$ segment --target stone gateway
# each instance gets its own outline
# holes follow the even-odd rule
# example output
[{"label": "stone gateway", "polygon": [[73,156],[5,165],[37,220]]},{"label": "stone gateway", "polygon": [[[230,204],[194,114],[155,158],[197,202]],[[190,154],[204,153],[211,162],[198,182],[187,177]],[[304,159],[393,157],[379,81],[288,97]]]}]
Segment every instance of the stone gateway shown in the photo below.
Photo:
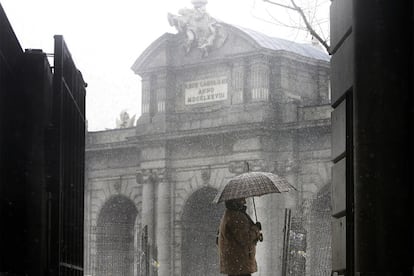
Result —
[{"label": "stone gateway", "polygon": [[[150,275],[169,276],[219,275],[218,256],[215,242],[216,232],[225,206],[212,203],[217,191],[223,187],[228,179],[247,170],[272,172],[286,178],[299,191],[285,195],[272,194],[256,198],[257,217],[262,223],[265,240],[257,246],[258,271],[255,276],[281,275],[282,271],[288,269],[298,275],[327,275],[330,270],[330,173],[331,131],[329,83],[329,57],[319,48],[270,37],[254,31],[214,21],[210,34],[213,38],[207,48],[198,47],[191,42],[183,18],[177,34],[166,33],[153,42],[136,60],[131,69],[142,78],[142,114],[136,122],[136,126],[88,133],[86,159],[86,274],[99,276],[110,275]],[[193,21],[196,13],[204,16],[205,10],[198,0],[198,6],[191,16]],[[221,36],[215,37],[215,29],[226,36],[224,41]],[[326,235],[321,235],[320,229],[327,231]]]}]

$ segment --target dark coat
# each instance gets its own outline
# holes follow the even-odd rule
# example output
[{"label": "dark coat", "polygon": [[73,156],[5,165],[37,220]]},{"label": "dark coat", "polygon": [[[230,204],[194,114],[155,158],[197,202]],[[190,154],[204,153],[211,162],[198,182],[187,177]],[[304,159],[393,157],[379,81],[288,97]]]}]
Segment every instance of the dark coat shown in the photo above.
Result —
[{"label": "dark coat", "polygon": [[220,272],[223,274],[229,274],[236,275],[253,273],[257,271],[257,264],[255,258],[256,250],[256,246],[260,233],[259,229],[245,212],[226,209],[226,210],[221,220],[218,236],[218,245],[220,261]]}]

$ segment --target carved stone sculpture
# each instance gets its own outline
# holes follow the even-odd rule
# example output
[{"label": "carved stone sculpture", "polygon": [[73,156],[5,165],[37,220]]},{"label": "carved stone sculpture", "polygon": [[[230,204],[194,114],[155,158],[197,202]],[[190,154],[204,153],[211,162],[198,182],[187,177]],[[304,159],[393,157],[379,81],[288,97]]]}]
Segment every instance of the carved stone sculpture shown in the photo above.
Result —
[{"label": "carved stone sculpture", "polygon": [[134,125],[135,119],[135,115],[130,118],[129,113],[124,110],[120,112],[120,117],[116,119],[116,128],[126,128],[133,127]]},{"label": "carved stone sculpture", "polygon": [[205,5],[207,4],[207,0],[193,0],[194,9],[189,9],[187,8],[179,10],[178,15],[168,14],[168,21],[170,25],[175,27],[179,33],[185,33],[186,39],[184,46],[186,53],[188,53],[194,48],[199,48],[202,52],[202,56],[204,57],[208,56],[209,52],[214,49],[220,48],[224,43],[228,35],[220,24],[206,12]]}]

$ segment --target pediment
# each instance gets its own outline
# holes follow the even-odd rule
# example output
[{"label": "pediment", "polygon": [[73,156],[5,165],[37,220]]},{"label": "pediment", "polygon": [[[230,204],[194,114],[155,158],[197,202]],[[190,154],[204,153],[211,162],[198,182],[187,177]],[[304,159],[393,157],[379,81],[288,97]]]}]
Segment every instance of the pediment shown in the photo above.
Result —
[{"label": "pediment", "polygon": [[172,40],[173,34],[167,33],[161,36],[152,43],[142,53],[136,60],[131,68],[136,74],[150,70],[150,68],[157,68],[165,66],[168,64],[167,55],[168,45],[168,41]]},{"label": "pediment", "polygon": [[222,28],[226,31],[227,36],[221,47],[211,50],[206,57],[203,51],[195,46],[187,53],[185,46],[186,38],[184,34],[180,33],[175,34],[167,33],[161,36],[148,47],[138,58],[132,67],[132,69],[136,74],[140,74],[156,70],[160,68],[167,67],[172,68],[195,64],[210,63],[218,60],[227,59],[249,53],[259,51],[263,48],[253,39],[249,35],[237,28],[227,24],[222,24]]},{"label": "pediment", "polygon": [[187,65],[202,64],[211,64],[216,62],[230,59],[234,57],[240,57],[244,55],[249,55],[264,51],[268,52],[289,53],[294,55],[325,62],[329,62],[329,55],[320,48],[310,44],[302,44],[275,37],[270,37],[261,33],[248,29],[220,22],[216,27],[216,32],[223,34],[217,36],[213,43],[210,43],[208,48],[203,47],[203,43],[207,40],[198,41],[195,44],[194,37],[191,45],[189,45],[189,36],[184,32],[179,32],[176,34],[166,33],[153,42],[141,55],[132,66],[132,70],[137,74],[141,74],[145,72],[150,72],[162,68],[179,68]]}]

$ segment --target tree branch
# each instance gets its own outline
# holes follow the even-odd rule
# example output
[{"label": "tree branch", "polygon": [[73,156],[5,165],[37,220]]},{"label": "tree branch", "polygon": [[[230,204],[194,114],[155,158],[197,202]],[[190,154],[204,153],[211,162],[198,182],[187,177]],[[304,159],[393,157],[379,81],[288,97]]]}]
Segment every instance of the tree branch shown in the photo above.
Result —
[{"label": "tree branch", "polygon": [[302,9],[295,3],[295,0],[291,0],[292,6],[281,4],[273,1],[267,0],[263,0],[263,2],[265,2],[285,8],[293,10],[299,13],[299,14],[304,22],[307,29],[313,37],[317,39],[323,46],[329,54],[331,54],[330,47],[327,43],[314,29],[308,20]]},{"label": "tree branch", "polygon": [[276,22],[276,25],[279,25],[287,28],[298,29],[303,31],[307,31],[306,27],[301,27],[290,25],[287,24],[282,22],[283,21],[280,21],[276,18],[267,10],[266,11],[266,12],[271,19],[275,22]]},{"label": "tree branch", "polygon": [[263,2],[265,2],[275,5],[286,8],[291,9],[297,11],[297,9],[293,7],[286,5],[275,2],[268,0],[263,0]]},{"label": "tree branch", "polygon": [[326,43],[326,41],[322,39],[319,35],[313,28],[309,22],[302,9],[296,5],[295,1],[293,0],[291,0],[291,2],[296,11],[300,14],[305,24],[311,35],[317,39],[324,47],[329,54],[331,54],[330,50],[330,46]]}]

